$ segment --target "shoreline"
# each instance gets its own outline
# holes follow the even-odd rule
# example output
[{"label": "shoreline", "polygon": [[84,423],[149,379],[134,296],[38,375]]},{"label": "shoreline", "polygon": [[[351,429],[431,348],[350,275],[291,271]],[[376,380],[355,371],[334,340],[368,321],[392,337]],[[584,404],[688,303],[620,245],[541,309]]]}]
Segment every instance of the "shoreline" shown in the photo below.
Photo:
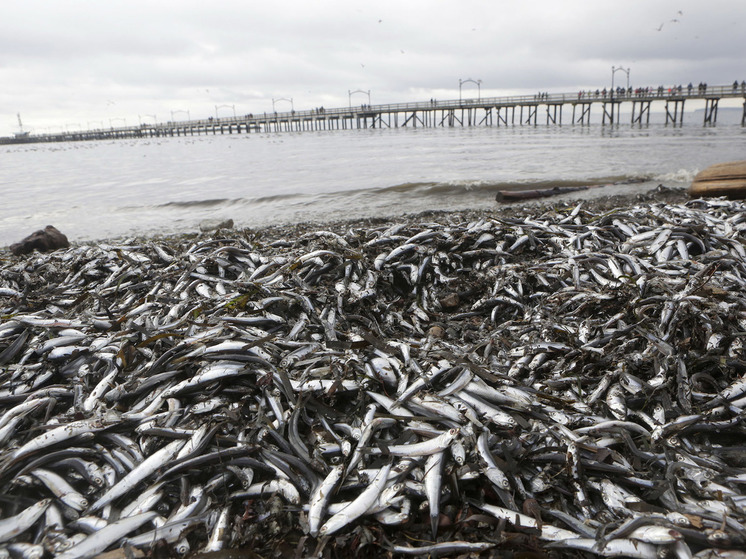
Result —
[{"label": "shoreline", "polygon": [[[670,201],[679,202],[687,199],[686,191],[681,188],[667,187],[650,182],[648,187],[642,191],[635,190],[637,185],[621,185],[627,191],[622,194],[607,194],[611,186],[548,197],[509,203],[494,202],[494,196],[490,196],[490,204],[472,208],[439,209],[405,212],[393,215],[370,215],[360,214],[348,219],[323,218],[318,220],[306,220],[295,222],[284,221],[280,224],[242,227],[240,224],[229,230],[238,231],[244,229],[258,232],[263,231],[281,234],[282,229],[292,230],[299,227],[303,229],[333,227],[340,229],[360,223],[416,219],[420,216],[433,215],[461,214],[476,217],[484,217],[493,213],[497,215],[505,213],[519,215],[564,203],[573,204],[583,202],[584,206],[592,210],[594,206],[607,207],[632,203],[636,201],[650,200],[661,187],[666,191],[658,194],[659,201]],[[110,244],[131,239],[172,239],[210,233],[202,233],[199,226],[201,222],[195,222],[192,227],[176,232],[155,231],[143,234],[131,233],[78,240],[73,237],[68,237],[72,245]],[[0,246],[0,255],[9,253],[9,247],[12,242],[18,242],[33,231],[25,230],[5,246]],[[204,218],[204,222],[225,221],[232,216],[227,215],[219,218]],[[39,223],[39,229],[47,225],[61,226],[53,223]],[[69,235],[69,232],[61,228],[63,234]]]},{"label": "shoreline", "polygon": [[[427,218],[479,219],[497,216],[524,217],[563,205],[575,205],[582,203],[582,208],[593,212],[612,209],[617,206],[622,207],[639,203],[682,203],[690,199],[685,188],[670,188],[661,184],[644,191],[624,194],[605,194],[593,193],[585,198],[589,191],[561,195],[545,198],[508,203],[495,202],[491,208],[481,208],[450,210],[430,210],[396,215],[365,217],[346,219],[314,220],[246,228],[238,227],[219,230],[227,234],[250,230],[253,234],[278,238],[318,229],[329,229],[339,232],[349,228],[405,221],[412,222]],[[203,231],[196,230],[170,234],[164,233],[123,235],[114,237],[79,241],[70,240],[71,246],[84,246],[102,244],[113,245],[132,240],[139,242],[154,241],[172,241],[213,236],[217,231]],[[9,254],[9,245],[0,247],[0,254]]]},{"label": "shoreline", "polygon": [[343,220],[321,221],[306,221],[295,224],[287,224],[257,228],[258,233],[265,233],[274,237],[282,237],[284,231],[294,232],[328,228],[337,231],[341,231],[359,224],[379,225],[403,221],[414,222],[427,218],[435,218],[446,219],[451,217],[465,221],[495,217],[526,217],[562,207],[573,207],[581,203],[583,209],[595,213],[599,213],[617,208],[622,208],[639,203],[683,203],[690,199],[685,188],[670,188],[663,185],[659,185],[643,192],[623,194],[593,195],[587,198],[581,197],[589,191],[511,203],[503,203],[495,202],[495,207],[458,210],[430,210],[413,213],[405,213],[395,216],[377,217]]}]

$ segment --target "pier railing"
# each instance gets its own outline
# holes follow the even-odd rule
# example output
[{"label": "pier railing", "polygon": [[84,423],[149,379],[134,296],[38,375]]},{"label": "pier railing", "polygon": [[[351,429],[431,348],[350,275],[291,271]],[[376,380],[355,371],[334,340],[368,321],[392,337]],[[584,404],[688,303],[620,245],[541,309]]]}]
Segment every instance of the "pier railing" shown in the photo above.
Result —
[{"label": "pier railing", "polygon": [[[630,101],[649,101],[675,99],[736,98],[743,96],[746,102],[746,87],[738,86],[735,90],[732,86],[707,86],[706,90],[669,88],[659,93],[658,88],[648,88],[621,93],[608,91],[585,90],[569,93],[539,93],[531,95],[521,95],[494,97],[466,98],[453,100],[437,100],[389,104],[363,105],[327,109],[323,108],[254,114],[235,117],[224,117],[212,119],[199,119],[197,123],[235,123],[247,120],[278,120],[333,117],[352,117],[369,113],[386,113],[478,107],[490,107],[542,104],[587,103],[602,103]],[[164,125],[187,125],[196,121],[187,120],[168,123]]]}]

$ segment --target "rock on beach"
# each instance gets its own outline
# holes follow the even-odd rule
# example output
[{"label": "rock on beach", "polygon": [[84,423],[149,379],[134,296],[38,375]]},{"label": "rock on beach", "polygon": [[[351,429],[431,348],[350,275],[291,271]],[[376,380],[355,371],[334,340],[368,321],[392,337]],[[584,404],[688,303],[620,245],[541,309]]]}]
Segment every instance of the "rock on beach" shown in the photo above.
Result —
[{"label": "rock on beach", "polygon": [[49,225],[42,230],[36,231],[19,242],[13,244],[9,247],[12,253],[17,256],[31,253],[35,250],[42,252],[47,252],[61,248],[65,248],[69,247],[69,242],[66,236],[53,226]]}]

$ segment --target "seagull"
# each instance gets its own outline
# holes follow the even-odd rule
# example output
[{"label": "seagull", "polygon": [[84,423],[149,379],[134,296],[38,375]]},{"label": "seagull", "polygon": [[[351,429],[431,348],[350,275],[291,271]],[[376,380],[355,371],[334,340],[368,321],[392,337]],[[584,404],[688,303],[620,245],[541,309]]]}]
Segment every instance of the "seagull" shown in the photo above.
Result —
[{"label": "seagull", "polygon": [[674,23],[678,23],[680,21],[677,19],[671,19],[673,20],[669,20]]},{"label": "seagull", "polygon": [[655,30],[660,31],[661,31],[663,27],[664,24],[662,22],[659,27]]}]

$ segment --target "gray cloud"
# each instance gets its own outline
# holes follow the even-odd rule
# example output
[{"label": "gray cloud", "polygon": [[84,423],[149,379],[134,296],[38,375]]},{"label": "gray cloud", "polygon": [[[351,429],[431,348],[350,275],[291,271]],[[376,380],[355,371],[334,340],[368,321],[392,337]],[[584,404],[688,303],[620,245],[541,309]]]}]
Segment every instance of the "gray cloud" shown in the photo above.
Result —
[{"label": "gray cloud", "polygon": [[273,98],[293,98],[296,108],[348,104],[348,90],[371,90],[371,102],[378,103],[457,97],[459,79],[481,79],[483,95],[609,86],[612,65],[629,66],[632,84],[651,85],[706,81],[713,84],[746,79],[740,36],[746,22],[746,5],[723,0],[667,2],[628,0],[623,3],[540,0],[528,4],[504,0],[317,0],[286,0],[280,3],[221,0],[211,3],[193,0],[123,0],[58,2],[54,0],[7,0],[0,5],[0,135],[9,135],[16,129],[15,112],[21,112],[27,125],[38,131],[91,122],[136,124],[141,115],[156,114],[159,120],[169,120],[172,111],[189,110],[192,117],[212,116],[216,105],[232,104],[239,113],[270,111]]}]

